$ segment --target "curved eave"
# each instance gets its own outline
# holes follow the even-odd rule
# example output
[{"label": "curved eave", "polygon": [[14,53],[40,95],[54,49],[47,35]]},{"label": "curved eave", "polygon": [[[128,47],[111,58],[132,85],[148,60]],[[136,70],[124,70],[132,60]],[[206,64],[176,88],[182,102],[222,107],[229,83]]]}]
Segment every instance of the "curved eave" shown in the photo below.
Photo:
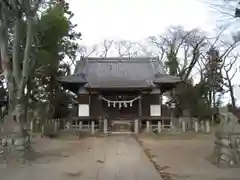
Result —
[{"label": "curved eave", "polygon": [[77,93],[78,93],[80,87],[84,86],[85,83],[81,84],[82,83],[71,83],[63,82],[65,83],[61,82],[60,81],[61,86],[65,89],[70,91],[76,94]]},{"label": "curved eave", "polygon": [[163,75],[157,75],[153,81],[155,84],[163,83],[170,84],[174,83],[178,83],[182,82],[182,79],[179,77],[169,75],[165,74]]},{"label": "curved eave", "polygon": [[166,92],[171,90],[176,87],[176,85],[181,83],[184,81],[181,78],[169,75],[163,75],[161,76],[160,76],[154,79],[154,81],[153,81],[155,85],[157,85],[161,90],[161,92]]},{"label": "curved eave", "polygon": [[166,93],[164,92],[170,91],[176,87],[176,84],[156,84],[159,88],[161,91],[161,93]]},{"label": "curved eave", "polygon": [[89,83],[87,83],[83,86],[87,89],[103,90],[105,91],[107,90],[116,91],[114,90],[119,91],[117,90],[124,91],[138,91],[147,90],[151,90],[157,86],[153,83],[148,86],[144,85],[138,85],[124,84],[126,85],[109,84],[103,85],[105,84],[93,85]]},{"label": "curved eave", "polygon": [[66,76],[60,77],[58,78],[58,82],[63,83],[72,83],[79,84],[83,84],[87,83],[87,79],[82,75],[69,75],[71,76]]},{"label": "curved eave", "polygon": [[85,80],[84,76],[80,75],[72,75],[68,76],[65,76],[58,78],[58,82],[62,85],[63,88],[70,91],[74,93],[78,93],[79,88],[83,86],[87,83],[86,78]]},{"label": "curved eave", "polygon": [[113,87],[86,87],[87,90],[91,90],[102,91],[116,91],[114,92],[121,91],[126,92],[133,91],[131,92],[144,91],[150,91],[153,89],[149,87],[150,88],[145,87],[147,88],[132,87],[125,88]]},{"label": "curved eave", "polygon": [[64,89],[68,90],[76,94],[77,93],[78,93],[80,87],[84,86],[86,84],[84,83],[76,83],[68,82],[58,81]]}]

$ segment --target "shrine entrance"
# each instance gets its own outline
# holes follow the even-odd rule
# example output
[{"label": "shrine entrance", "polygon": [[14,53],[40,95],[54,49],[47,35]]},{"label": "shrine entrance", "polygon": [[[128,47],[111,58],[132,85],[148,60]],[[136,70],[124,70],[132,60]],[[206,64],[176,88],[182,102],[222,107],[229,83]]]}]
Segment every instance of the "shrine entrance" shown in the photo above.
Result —
[{"label": "shrine entrance", "polygon": [[113,132],[133,132],[133,128],[132,125],[131,120],[111,120],[111,122],[110,122],[112,127],[111,130]]},{"label": "shrine entrance", "polygon": [[109,128],[111,132],[127,133],[134,132],[134,121],[138,116],[138,99],[141,97],[134,94],[125,94],[109,95],[109,94],[104,96],[104,95],[100,96],[100,97],[102,101],[102,106],[104,110],[104,113],[107,117],[109,124]]}]

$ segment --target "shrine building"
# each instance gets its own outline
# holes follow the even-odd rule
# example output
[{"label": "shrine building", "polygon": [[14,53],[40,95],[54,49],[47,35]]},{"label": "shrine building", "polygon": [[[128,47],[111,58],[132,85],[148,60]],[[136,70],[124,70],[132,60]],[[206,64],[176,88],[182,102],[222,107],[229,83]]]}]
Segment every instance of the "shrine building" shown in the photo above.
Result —
[{"label": "shrine building", "polygon": [[162,97],[163,93],[172,90],[177,84],[181,82],[180,78],[166,74],[162,63],[158,57],[136,57],[132,58],[120,57],[95,58],[91,57],[82,57],[80,61],[78,61],[73,75],[62,77],[58,80],[64,88],[76,94],[78,98],[78,102],[73,106],[76,111],[72,114],[78,123],[78,121],[84,122],[89,121],[100,129],[102,128],[105,133],[108,131],[126,131],[138,133],[141,129],[141,125],[143,121],[160,120],[161,118]]}]

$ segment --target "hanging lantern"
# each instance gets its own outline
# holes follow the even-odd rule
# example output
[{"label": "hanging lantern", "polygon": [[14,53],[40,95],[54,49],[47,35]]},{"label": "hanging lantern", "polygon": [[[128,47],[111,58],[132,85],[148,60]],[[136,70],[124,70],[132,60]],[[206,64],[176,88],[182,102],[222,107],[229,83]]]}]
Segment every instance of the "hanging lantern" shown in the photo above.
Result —
[{"label": "hanging lantern", "polygon": [[124,102],[124,106],[126,109],[127,105],[127,102]]},{"label": "hanging lantern", "polygon": [[109,100],[108,103],[108,107],[112,106],[111,105]]},{"label": "hanging lantern", "polygon": [[116,103],[114,101],[113,106],[114,107],[116,107]]}]

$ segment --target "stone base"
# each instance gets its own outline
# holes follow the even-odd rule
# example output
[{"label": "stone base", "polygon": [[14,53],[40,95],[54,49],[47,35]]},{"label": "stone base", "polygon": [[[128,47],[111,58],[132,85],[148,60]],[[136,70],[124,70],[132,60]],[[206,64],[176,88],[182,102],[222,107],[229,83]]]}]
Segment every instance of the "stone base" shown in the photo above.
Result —
[{"label": "stone base", "polygon": [[0,163],[8,164],[13,162],[14,163],[26,163],[35,159],[36,155],[36,154],[31,147],[31,144],[29,136],[25,137],[9,136],[7,137],[3,137],[1,138],[0,153]]},{"label": "stone base", "polygon": [[236,158],[238,158],[235,154],[235,153],[233,154],[232,152],[228,153],[219,153],[219,148],[217,147],[216,146],[214,151],[209,158],[209,161],[213,164],[217,166],[219,168],[240,168],[240,164],[238,159],[238,161],[236,161]]},{"label": "stone base", "polygon": [[240,168],[240,164],[232,164],[221,162],[223,163],[218,163],[211,158],[209,158],[210,163],[211,163],[217,167],[221,169],[236,168]]}]

